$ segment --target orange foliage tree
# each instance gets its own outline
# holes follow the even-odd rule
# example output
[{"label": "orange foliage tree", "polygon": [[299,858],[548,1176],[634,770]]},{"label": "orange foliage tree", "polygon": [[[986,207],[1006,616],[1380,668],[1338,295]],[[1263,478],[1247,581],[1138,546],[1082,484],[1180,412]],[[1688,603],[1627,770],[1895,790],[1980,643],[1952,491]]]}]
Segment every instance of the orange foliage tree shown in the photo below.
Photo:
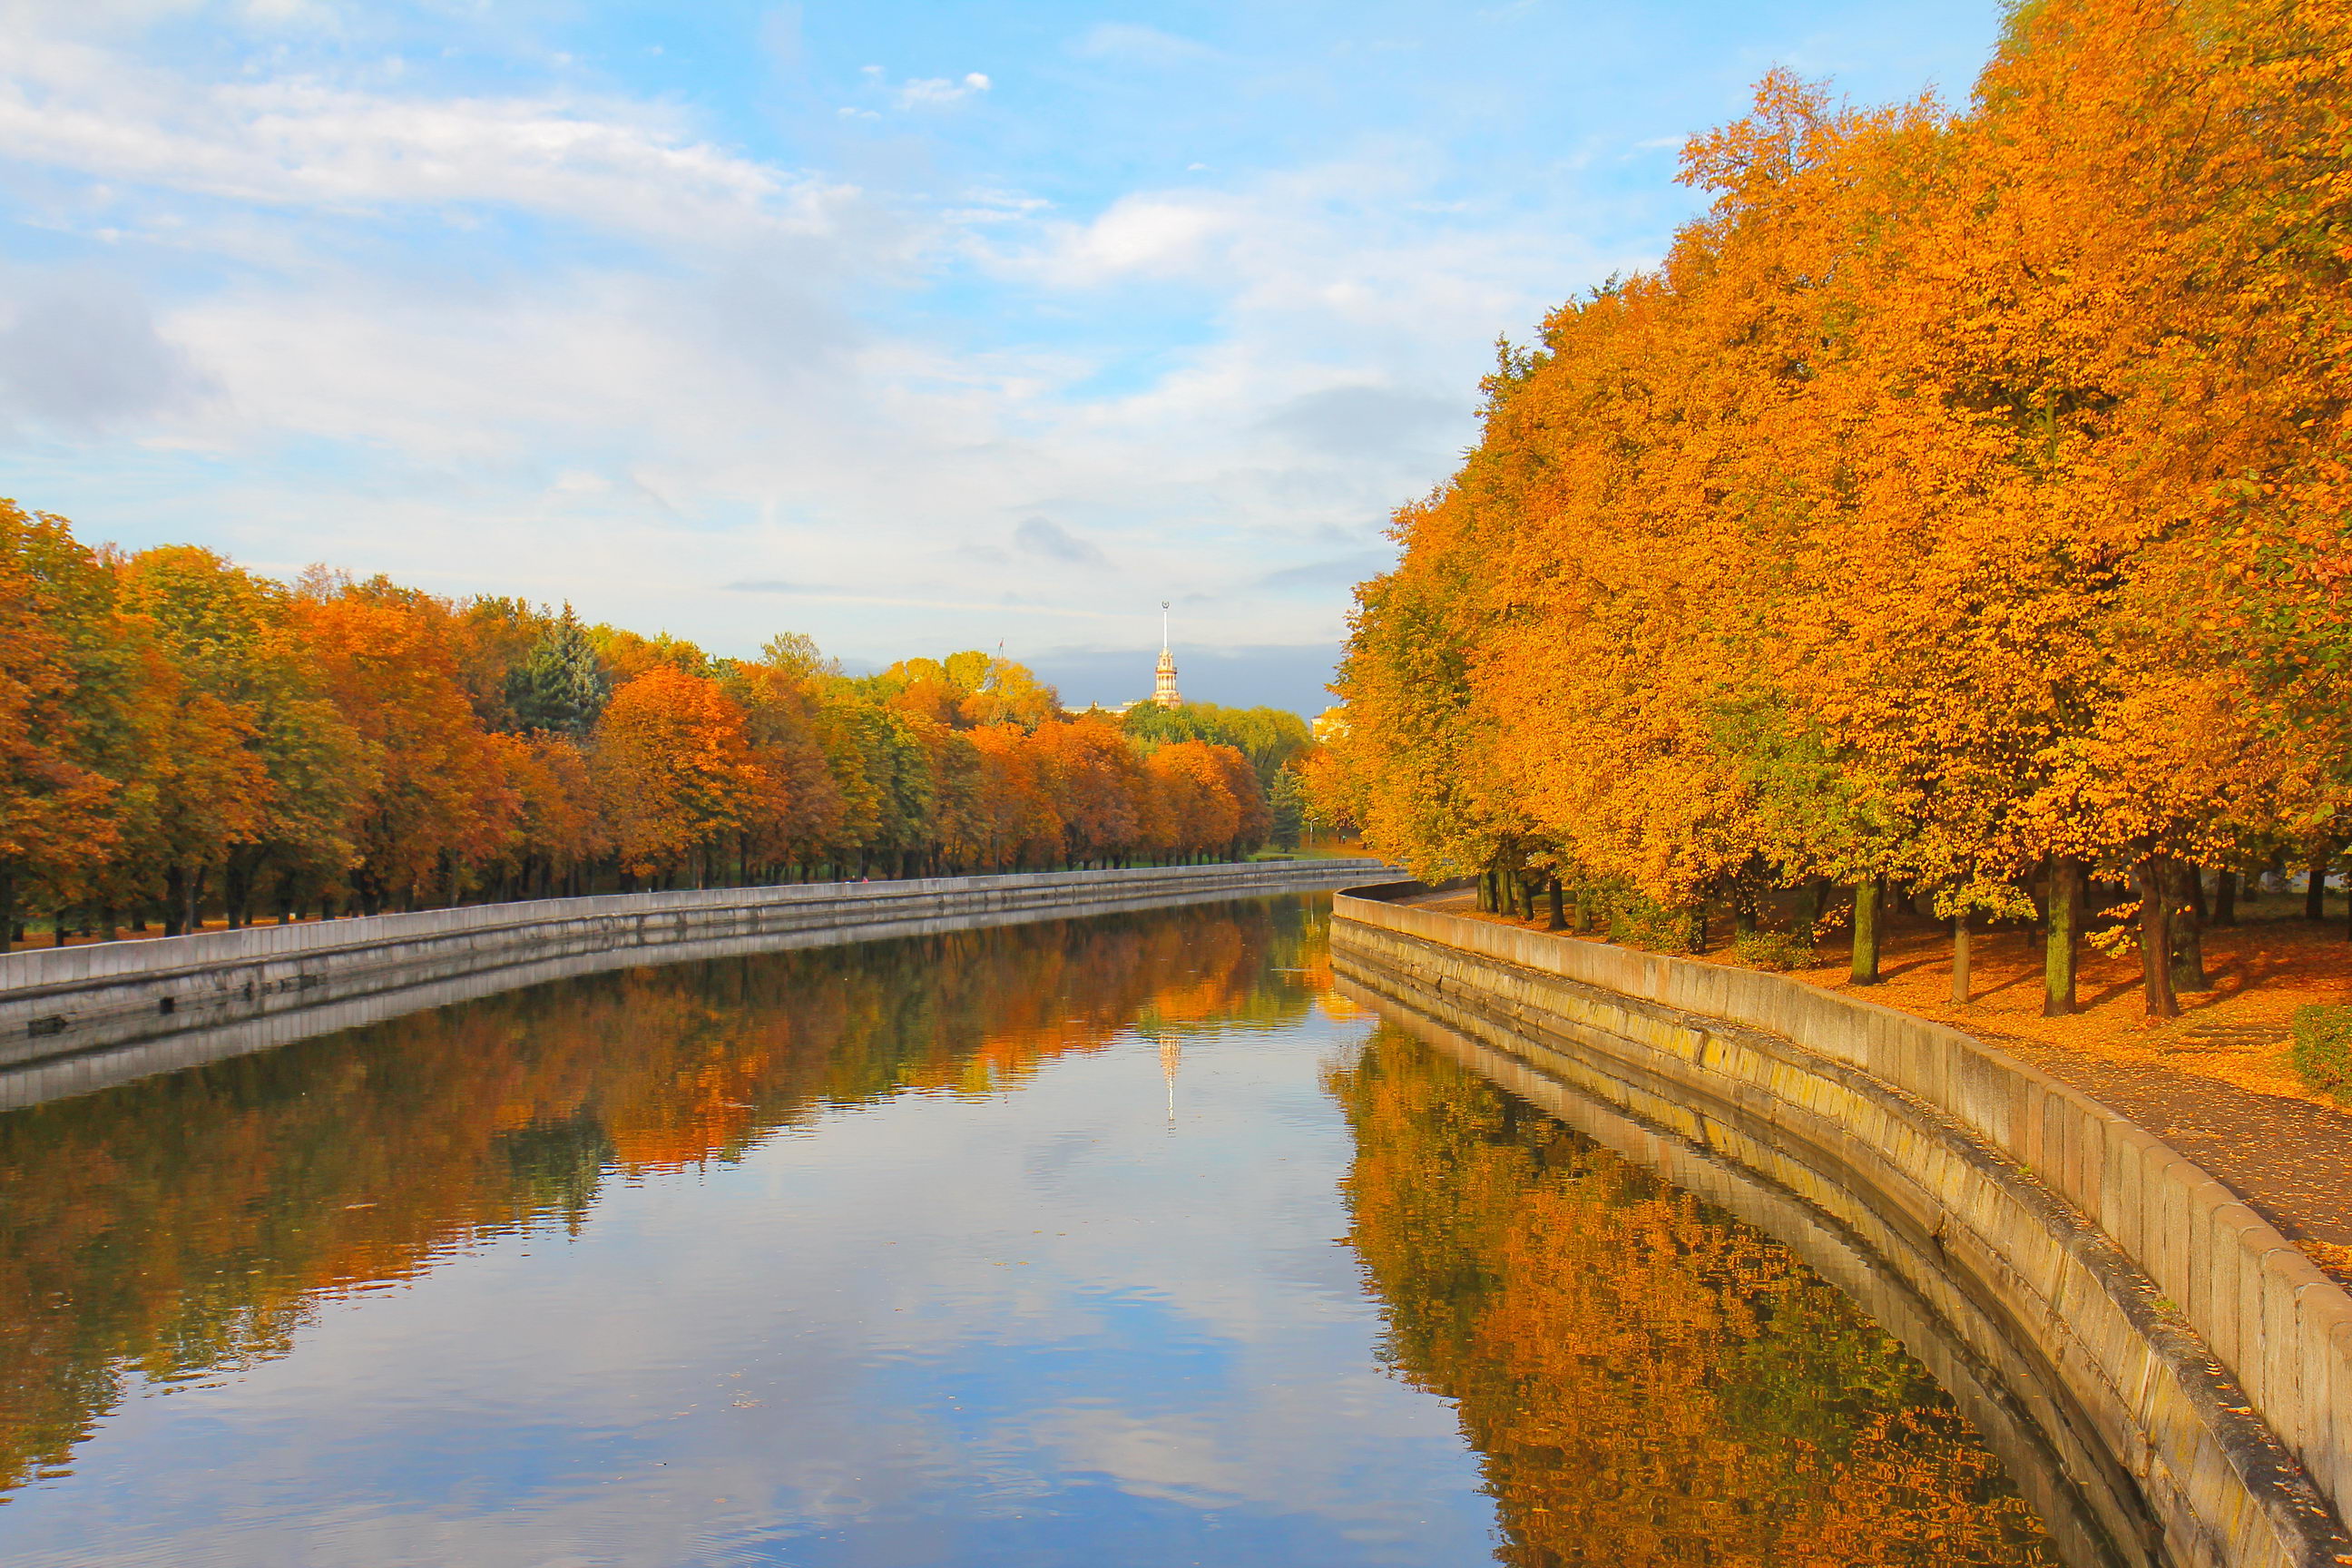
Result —
[{"label": "orange foliage tree", "polygon": [[1765,890],[1793,887],[1810,924],[1833,885],[1851,887],[1856,981],[1876,979],[1875,919],[1893,885],[1954,922],[1958,989],[1971,916],[2032,918],[2048,931],[2047,1008],[2070,1012],[2086,878],[2130,885],[2113,913],[2139,942],[2149,1013],[2177,1012],[2176,984],[2201,984],[2194,920],[2208,874],[2235,876],[2284,852],[2323,863],[2352,839],[2352,733],[2348,733],[2347,349],[2352,345],[2347,16],[2336,7],[2044,0],[2017,9],[1966,113],[1927,102],[1857,111],[1780,74],[1759,86],[1753,114],[1688,145],[1683,177],[1715,197],[1655,271],[1616,280],[1553,313],[1534,350],[1506,349],[1486,388],[1484,440],[1448,485],[1397,515],[1400,566],[1361,589],[1341,683],[1347,718],[1314,773],[1324,810],[1360,823],[1370,842],[1432,874],[1481,874],[1488,901],[1526,910],[1545,881],[1644,939],[1704,948],[1711,910],[1749,929]]},{"label": "orange foliage tree", "polygon": [[21,938],[27,918],[99,936],[278,918],[635,888],[1129,865],[1139,857],[1247,854],[1268,831],[1255,730],[1234,730],[1241,746],[1122,728],[1110,714],[1065,715],[1055,691],[1017,663],[972,650],[853,679],[802,636],[776,637],[755,660],[718,658],[667,632],[651,637],[502,596],[450,602],[379,578],[360,584],[316,568],[289,586],[193,546],[89,551],[63,520],[0,502],[0,952]]},{"label": "orange foliage tree", "polygon": [[[0,951],[5,951],[16,919],[18,901],[37,881],[73,886],[78,858],[101,857],[118,837],[111,813],[120,784],[93,767],[93,731],[102,721],[81,698],[88,689],[79,647],[103,632],[90,624],[105,614],[104,596],[89,586],[98,574],[95,559],[75,543],[62,521],[0,500]],[[120,692],[89,691],[108,707],[121,707]]]},{"label": "orange foliage tree", "polygon": [[657,663],[616,689],[594,732],[596,768],[623,868],[635,877],[689,875],[704,886],[720,847],[782,815],[781,784],[752,755],[743,711],[715,681]]}]

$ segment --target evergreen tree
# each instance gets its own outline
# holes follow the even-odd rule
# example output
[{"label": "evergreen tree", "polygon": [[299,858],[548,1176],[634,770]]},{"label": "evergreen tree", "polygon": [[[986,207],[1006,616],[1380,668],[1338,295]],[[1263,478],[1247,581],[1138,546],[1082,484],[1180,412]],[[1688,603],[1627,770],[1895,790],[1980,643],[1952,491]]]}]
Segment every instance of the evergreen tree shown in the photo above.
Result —
[{"label": "evergreen tree", "polygon": [[560,617],[549,626],[523,662],[509,677],[509,701],[522,728],[583,736],[593,727],[610,698],[611,683],[596,649],[567,603]]}]

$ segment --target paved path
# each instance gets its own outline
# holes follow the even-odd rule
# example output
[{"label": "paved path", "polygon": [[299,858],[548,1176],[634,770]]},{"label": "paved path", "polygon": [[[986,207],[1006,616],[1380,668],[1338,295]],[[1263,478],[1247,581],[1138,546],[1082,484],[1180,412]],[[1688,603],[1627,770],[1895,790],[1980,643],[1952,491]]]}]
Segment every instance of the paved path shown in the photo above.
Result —
[{"label": "paved path", "polygon": [[2054,1044],[1979,1030],[1978,1037],[2049,1073],[2140,1124],[2225,1184],[2289,1238],[2352,1247],[2352,1116],[2304,1101],[2247,1091],[2218,1079],[2176,1072],[2155,1064],[2111,1061]]}]

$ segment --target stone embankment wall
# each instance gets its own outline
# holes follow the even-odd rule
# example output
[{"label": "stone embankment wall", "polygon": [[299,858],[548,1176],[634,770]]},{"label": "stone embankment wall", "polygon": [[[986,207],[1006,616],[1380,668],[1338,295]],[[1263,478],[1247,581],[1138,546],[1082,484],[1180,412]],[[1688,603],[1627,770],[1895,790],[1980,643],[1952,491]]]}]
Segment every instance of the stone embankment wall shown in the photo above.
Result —
[{"label": "stone embankment wall", "polygon": [[1876,1251],[2008,1386],[2083,1498],[2103,1557],[2167,1568],[2338,1568],[2352,1562],[2352,1546],[2339,1522],[2352,1496],[2352,1299],[2219,1184],[2148,1132],[2077,1092],[1958,1031],[1776,975],[1691,962],[1446,914],[1403,902],[1417,884],[1342,893],[1334,902],[1334,967],[1357,985],[1500,1048],[1780,1183]]},{"label": "stone embankment wall", "polygon": [[0,1105],[23,1104],[470,996],[594,970],[1285,891],[1328,889],[1381,870],[1373,860],[1302,860],[874,882],[789,885],[516,902],[17,952],[0,957]]}]

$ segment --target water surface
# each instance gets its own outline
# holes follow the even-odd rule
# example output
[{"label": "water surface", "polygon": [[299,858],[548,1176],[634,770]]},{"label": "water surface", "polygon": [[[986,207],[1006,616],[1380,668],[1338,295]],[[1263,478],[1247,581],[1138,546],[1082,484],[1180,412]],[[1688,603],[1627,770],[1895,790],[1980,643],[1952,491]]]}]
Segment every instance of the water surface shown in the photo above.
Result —
[{"label": "water surface", "polygon": [[2054,1561],[2007,1479],[1916,1362],[1773,1241],[1643,1172],[1329,994],[1318,899],[1290,898],[621,972],[543,985],[0,1117],[0,1560],[25,1564],[857,1564],[2039,1563]]}]

